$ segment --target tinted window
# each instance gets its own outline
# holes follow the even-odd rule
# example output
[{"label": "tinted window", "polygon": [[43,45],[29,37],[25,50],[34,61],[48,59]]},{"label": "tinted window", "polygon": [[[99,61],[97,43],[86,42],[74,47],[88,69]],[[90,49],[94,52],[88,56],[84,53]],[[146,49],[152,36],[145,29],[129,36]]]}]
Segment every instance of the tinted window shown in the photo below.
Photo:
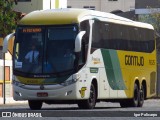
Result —
[{"label": "tinted window", "polygon": [[134,51],[141,52],[152,52],[154,49],[154,43],[155,45],[154,38],[154,31],[149,29],[139,28],[138,27],[122,25],[118,24],[108,23],[100,21],[95,21],[94,25],[93,26],[93,35],[92,46],[92,50],[94,50],[97,48],[113,49],[118,50]]},{"label": "tinted window", "polygon": [[80,57],[81,61],[79,61],[81,65],[82,62],[82,64],[86,62],[88,50],[89,38],[90,29],[89,22],[88,20],[81,22],[80,25],[80,30],[82,31],[86,31],[86,32],[83,37],[82,40],[82,50],[80,54]]}]

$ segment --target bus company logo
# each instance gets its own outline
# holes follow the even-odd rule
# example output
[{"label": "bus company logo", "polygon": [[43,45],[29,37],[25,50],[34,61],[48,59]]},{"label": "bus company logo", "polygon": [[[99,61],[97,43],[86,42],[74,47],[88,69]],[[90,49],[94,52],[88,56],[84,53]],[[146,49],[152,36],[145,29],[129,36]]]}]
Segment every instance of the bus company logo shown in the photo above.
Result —
[{"label": "bus company logo", "polygon": [[11,114],[11,112],[2,112],[2,117],[12,117]]},{"label": "bus company logo", "polygon": [[94,64],[100,64],[101,62],[100,63],[100,58],[96,58],[92,57],[93,63]]},{"label": "bus company logo", "polygon": [[81,98],[84,98],[85,96],[85,91],[88,89],[86,87],[82,87],[80,91],[79,89],[80,95],[81,93]]},{"label": "bus company logo", "polygon": [[43,90],[44,90],[44,85],[40,85],[40,89]]},{"label": "bus company logo", "polygon": [[144,66],[144,57],[142,56],[135,56],[129,55],[125,55],[125,65],[136,66]]}]

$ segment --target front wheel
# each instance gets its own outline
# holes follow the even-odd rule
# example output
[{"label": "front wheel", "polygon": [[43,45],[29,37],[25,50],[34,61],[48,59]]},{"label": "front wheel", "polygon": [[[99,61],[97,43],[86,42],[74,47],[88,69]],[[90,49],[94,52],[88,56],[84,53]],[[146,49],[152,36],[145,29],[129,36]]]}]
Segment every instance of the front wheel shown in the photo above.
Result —
[{"label": "front wheel", "polygon": [[42,101],[32,100],[28,100],[28,103],[31,110],[40,110],[42,107],[43,102]]},{"label": "front wheel", "polygon": [[91,84],[90,92],[90,96],[89,99],[85,100],[82,100],[78,102],[78,105],[80,109],[93,109],[95,107],[96,103],[96,92],[95,88],[93,84]]}]

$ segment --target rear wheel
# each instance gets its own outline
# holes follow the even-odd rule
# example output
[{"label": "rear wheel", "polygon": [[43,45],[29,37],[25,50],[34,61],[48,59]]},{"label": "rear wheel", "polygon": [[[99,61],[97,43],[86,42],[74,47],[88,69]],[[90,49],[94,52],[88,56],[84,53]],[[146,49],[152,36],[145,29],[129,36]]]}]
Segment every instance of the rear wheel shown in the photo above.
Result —
[{"label": "rear wheel", "polygon": [[132,99],[121,101],[120,104],[121,107],[138,107],[139,101],[139,91],[138,86],[136,83],[134,86],[134,94]]},{"label": "rear wheel", "polygon": [[138,85],[136,83],[134,86],[134,95],[132,99],[131,98],[129,106],[132,107],[138,107],[139,96],[139,92]]},{"label": "rear wheel", "polygon": [[95,87],[92,83],[91,86],[90,91],[90,95],[89,99],[85,100],[82,100],[78,102],[78,105],[80,109],[93,109],[95,107],[96,103],[96,92]]},{"label": "rear wheel", "polygon": [[139,96],[138,107],[142,107],[144,102],[144,88],[142,84],[141,89],[140,91],[139,89]]},{"label": "rear wheel", "polygon": [[42,101],[32,100],[28,100],[28,103],[31,110],[40,110],[42,107],[43,102]]}]

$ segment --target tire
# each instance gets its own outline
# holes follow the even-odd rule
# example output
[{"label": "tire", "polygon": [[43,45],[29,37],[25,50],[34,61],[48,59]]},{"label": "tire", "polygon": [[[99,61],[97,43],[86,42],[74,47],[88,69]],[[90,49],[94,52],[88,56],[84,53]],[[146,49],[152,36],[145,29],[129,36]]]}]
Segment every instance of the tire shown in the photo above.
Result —
[{"label": "tire", "polygon": [[96,97],[97,99],[96,95],[96,91],[95,88],[93,84],[91,84],[90,92],[90,96],[89,99],[86,100],[82,100],[78,102],[78,107],[81,109],[93,109],[95,107],[96,103]]},{"label": "tire", "polygon": [[134,86],[134,93],[133,97],[129,102],[129,106],[132,107],[138,107],[139,96],[139,92],[138,85],[136,83]]},{"label": "tire", "polygon": [[144,88],[142,84],[141,89],[140,91],[139,89],[139,96],[138,107],[142,107],[144,102]]},{"label": "tire", "polygon": [[32,100],[28,100],[28,103],[31,110],[40,110],[42,107],[43,102],[41,101]]}]

